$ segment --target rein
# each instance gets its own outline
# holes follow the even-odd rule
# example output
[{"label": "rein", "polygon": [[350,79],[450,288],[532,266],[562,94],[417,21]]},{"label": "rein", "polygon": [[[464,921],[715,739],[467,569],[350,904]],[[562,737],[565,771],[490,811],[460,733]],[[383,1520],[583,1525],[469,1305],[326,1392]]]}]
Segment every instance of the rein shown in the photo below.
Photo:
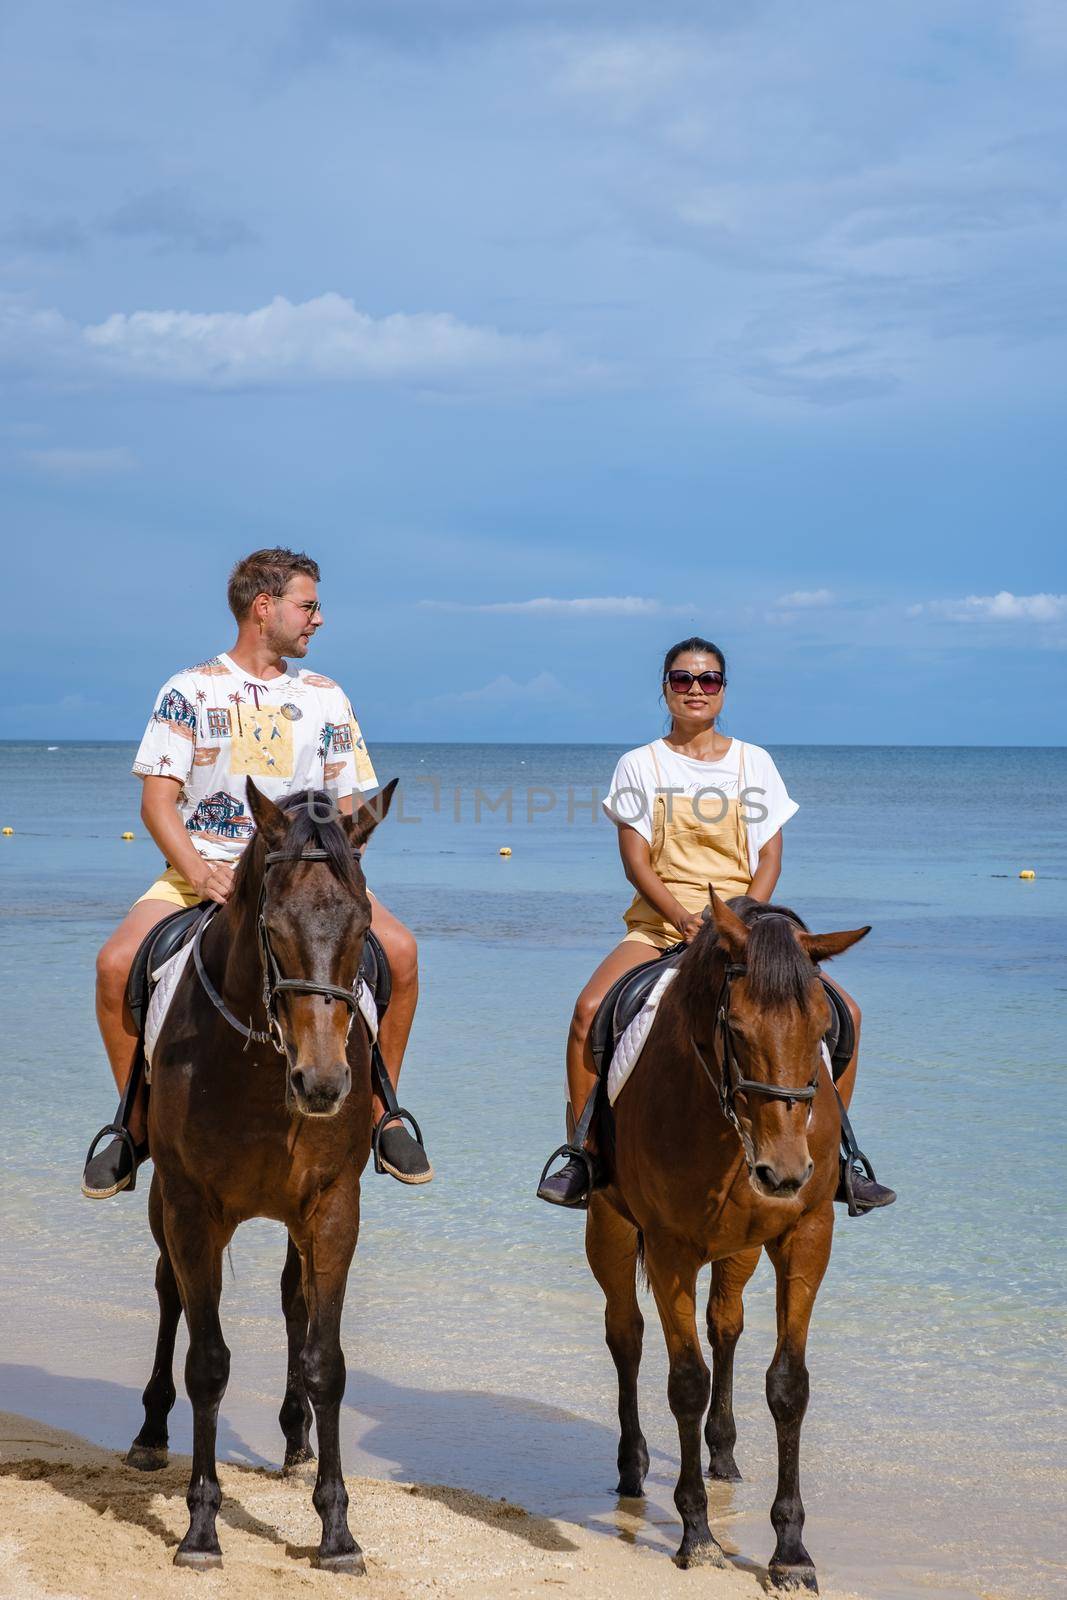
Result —
[{"label": "rein", "polygon": [[747,966],[742,963],[727,963],[717,1004],[716,1027],[720,1035],[722,1066],[721,1073],[715,1074],[691,1032],[690,1042],[700,1064],[718,1097],[722,1111],[740,1137],[750,1169],[754,1166],[755,1157],[750,1138],[744,1129],[737,1114],[735,1099],[737,1094],[757,1094],[786,1101],[790,1110],[795,1103],[811,1102],[818,1089],[818,1068],[813,1082],[801,1087],[779,1086],[744,1077],[740,1071],[736,1056],[729,1014],[732,980],[747,974]]},{"label": "rein", "polygon": [[[263,969],[263,1003],[269,1027],[261,1032],[241,1022],[227,1006],[206,972],[201,951],[203,931],[216,913],[211,912],[199,923],[193,943],[193,961],[198,978],[208,998],[231,1026],[250,1043],[272,1043],[279,1054],[287,1054],[277,1015],[277,995],[283,991],[318,994],[337,999],[349,1007],[349,1033],[355,1013],[359,1009],[358,990],[363,981],[361,972],[352,990],[299,977],[293,978],[283,977],[270,943],[265,914],[267,871],[273,865],[283,861],[323,861],[331,859],[328,850],[312,848],[293,855],[280,851],[267,851],[257,910],[257,933]],[[361,851],[355,849],[352,856],[357,862],[361,857]]]}]

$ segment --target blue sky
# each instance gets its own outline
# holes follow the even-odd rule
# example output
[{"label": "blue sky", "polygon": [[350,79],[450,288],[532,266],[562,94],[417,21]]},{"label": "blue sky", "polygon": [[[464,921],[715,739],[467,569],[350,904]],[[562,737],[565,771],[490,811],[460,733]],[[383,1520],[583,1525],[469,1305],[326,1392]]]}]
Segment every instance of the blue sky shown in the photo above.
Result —
[{"label": "blue sky", "polygon": [[658,667],[665,645],[695,629],[719,641],[730,659],[729,727],[756,742],[1066,743],[1067,583],[1063,557],[1067,12],[1050,0],[904,0],[889,9],[775,0],[317,0],[152,7],[115,0],[38,7],[12,0],[0,16],[0,451],[8,631],[0,737],[136,737],[168,672],[231,642],[223,589],[231,561],[259,544],[291,543],[321,560],[327,623],[312,659],[349,688],[369,738],[643,740],[659,730]]}]

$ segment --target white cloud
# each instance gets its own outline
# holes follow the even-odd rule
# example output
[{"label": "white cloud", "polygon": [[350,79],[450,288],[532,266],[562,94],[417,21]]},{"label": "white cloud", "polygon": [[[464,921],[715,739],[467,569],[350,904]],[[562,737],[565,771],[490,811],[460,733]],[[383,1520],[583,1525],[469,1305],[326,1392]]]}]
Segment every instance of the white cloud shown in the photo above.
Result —
[{"label": "white cloud", "polygon": [[608,597],[564,598],[542,597],[519,601],[507,601],[487,603],[470,603],[432,600],[424,600],[419,603],[427,609],[467,612],[567,616],[609,615],[622,616],[680,614],[689,611],[689,607],[666,605],[658,600],[634,596]]},{"label": "white cloud", "polygon": [[199,312],[176,310],[117,312],[98,324],[80,325],[53,309],[37,311],[14,299],[0,305],[0,362],[27,376],[79,381],[112,378],[223,390],[333,383],[399,383],[440,390],[516,379],[558,381],[566,375],[563,354],[553,337],[507,334],[490,326],[467,324],[447,312],[394,313],[378,318],[358,310],[349,298],[330,292],[296,305],[280,295],[253,312]]},{"label": "white cloud", "polygon": [[433,705],[447,704],[457,706],[487,703],[495,706],[510,705],[521,706],[536,702],[555,701],[569,696],[563,685],[550,671],[543,670],[524,683],[518,682],[507,674],[501,675],[481,687],[434,697]]},{"label": "white cloud", "polygon": [[46,447],[22,450],[21,460],[36,470],[59,477],[78,478],[113,475],[133,470],[137,464],[134,454],[127,447],[91,448]]},{"label": "white cloud", "polygon": [[996,595],[986,596],[971,595],[960,599],[934,600],[910,606],[908,614],[913,617],[934,616],[960,622],[987,621],[1027,621],[1040,623],[1057,621],[1067,618],[1067,594],[1040,593],[1031,595],[1016,595],[1008,591],[1000,591]]},{"label": "white cloud", "polygon": [[775,606],[795,609],[824,607],[833,604],[835,597],[831,590],[824,588],[814,590],[799,590],[780,596],[775,602]]}]

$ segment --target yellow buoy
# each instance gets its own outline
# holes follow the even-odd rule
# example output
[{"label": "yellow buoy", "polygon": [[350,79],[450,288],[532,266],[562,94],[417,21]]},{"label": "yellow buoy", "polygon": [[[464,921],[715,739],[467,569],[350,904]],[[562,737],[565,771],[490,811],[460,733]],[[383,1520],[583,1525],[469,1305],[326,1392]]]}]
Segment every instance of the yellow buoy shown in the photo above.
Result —
[{"label": "yellow buoy", "polygon": [[10,826],[4,826],[0,831],[5,836],[12,836],[14,833],[14,829]]},{"label": "yellow buoy", "polygon": [[126,831],[122,833],[121,838],[126,841],[134,840],[135,836],[132,831]]},{"label": "yellow buoy", "polygon": [[1019,878],[1025,880],[1035,880],[1036,876],[1034,869],[1025,869],[1020,871]]},{"label": "yellow buoy", "polygon": [[509,857],[512,855],[512,851],[510,847],[505,846],[500,848],[499,853],[501,857]]}]

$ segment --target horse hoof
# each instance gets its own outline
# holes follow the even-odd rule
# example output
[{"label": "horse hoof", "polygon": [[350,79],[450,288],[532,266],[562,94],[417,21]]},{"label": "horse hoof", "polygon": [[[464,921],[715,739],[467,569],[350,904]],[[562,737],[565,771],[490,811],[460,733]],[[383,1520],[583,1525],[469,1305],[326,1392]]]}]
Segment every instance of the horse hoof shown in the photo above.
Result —
[{"label": "horse hoof", "polygon": [[774,1588],[787,1592],[801,1591],[818,1594],[819,1589],[814,1566],[792,1565],[777,1565],[772,1563],[769,1569],[769,1579]]},{"label": "horse hoof", "polygon": [[221,1568],[223,1564],[223,1559],[220,1552],[184,1550],[180,1545],[175,1553],[173,1560],[175,1566],[190,1568],[196,1570],[207,1570]]},{"label": "horse hoof", "polygon": [[139,1471],[148,1472],[161,1470],[168,1465],[168,1451],[166,1447],[149,1447],[133,1443],[124,1458],[124,1464]]},{"label": "horse hoof", "polygon": [[742,1476],[733,1459],[726,1461],[710,1462],[707,1475],[709,1479],[719,1482],[742,1482]]},{"label": "horse hoof", "polygon": [[316,1556],[312,1558],[312,1565],[320,1570],[347,1575],[364,1575],[366,1571],[363,1553],[357,1549],[351,1552],[336,1555]]},{"label": "horse hoof", "polygon": [[676,1566],[684,1571],[703,1566],[723,1568],[727,1565],[725,1554],[715,1540],[705,1543],[695,1544],[687,1548],[685,1544],[681,1546],[673,1559]]},{"label": "horse hoof", "polygon": [[296,1471],[297,1468],[316,1459],[315,1453],[310,1446],[304,1446],[294,1450],[287,1451],[282,1468],[282,1476],[287,1476]]},{"label": "horse hoof", "polygon": [[620,1478],[616,1491],[617,1495],[621,1498],[627,1498],[640,1499],[644,1498],[643,1477],[637,1477],[629,1478],[624,1476]]}]

